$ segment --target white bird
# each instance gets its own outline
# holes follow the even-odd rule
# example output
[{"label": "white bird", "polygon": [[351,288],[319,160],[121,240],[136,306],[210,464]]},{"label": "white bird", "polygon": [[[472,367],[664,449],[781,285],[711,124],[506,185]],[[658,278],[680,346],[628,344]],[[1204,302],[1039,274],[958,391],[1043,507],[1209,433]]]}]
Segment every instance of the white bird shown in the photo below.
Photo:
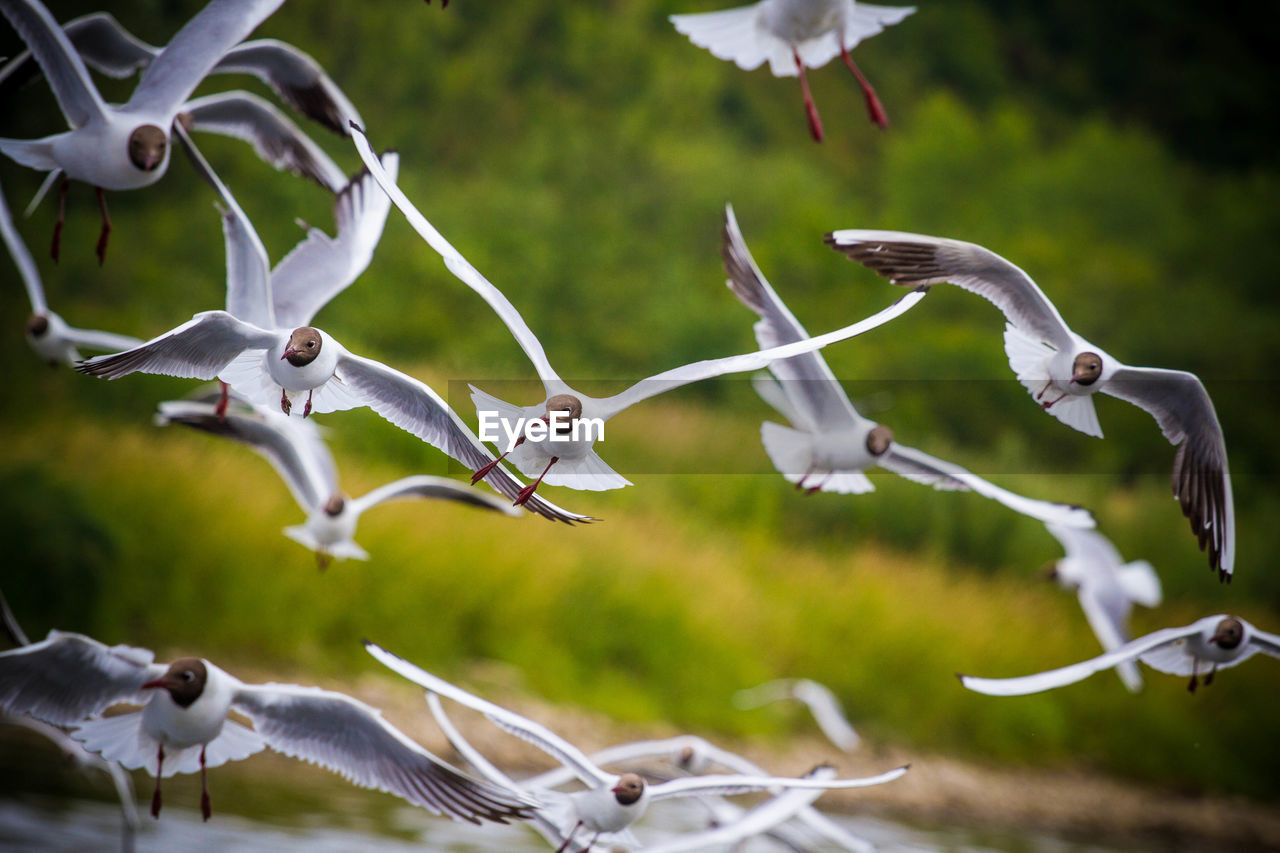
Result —
[{"label": "white bird", "polygon": [[[243,42],[229,49],[210,70],[209,74],[245,74],[254,76],[270,87],[277,96],[296,110],[341,136],[348,136],[350,121],[363,122],[355,107],[314,58],[291,44],[273,39],[257,39]],[[142,41],[124,27],[109,12],[101,11],[75,18],[62,26],[64,33],[89,68],[116,79],[124,79],[147,68],[163,52],[161,48]],[[40,69],[29,51],[24,51],[11,59],[0,71],[0,90],[16,88],[40,77]]]},{"label": "white bird", "polygon": [[[257,407],[279,406],[285,414],[293,413],[295,399],[306,393],[302,416],[366,406],[474,470],[485,468],[484,478],[498,491],[514,501],[523,486],[502,467],[487,467],[494,460],[466,425],[430,387],[379,362],[352,354],[326,333],[309,325],[313,315],[366,268],[381,234],[389,206],[384,193],[374,191],[367,175],[356,177],[335,203],[339,234],[336,241],[316,228],[272,271],[264,248],[250,221],[180,128],[174,132],[188,147],[198,172],[218,190],[223,200],[228,272],[227,310],[200,313],[181,326],[129,350],[80,362],[77,371],[111,379],[139,371],[187,378],[218,379]],[[540,499],[527,503],[530,510],[549,519],[571,523],[591,520]],[[390,151],[382,157],[393,171],[398,164],[397,155]]]},{"label": "white bird", "polygon": [[556,792],[537,792],[544,808],[555,814],[550,818],[557,826],[570,825],[560,851],[566,850],[579,829],[585,828],[596,835],[622,832],[642,816],[650,802],[670,797],[706,794],[731,795],[782,788],[793,789],[837,789],[865,787],[884,783],[900,777],[908,770],[904,766],[876,776],[857,779],[818,780],[746,775],[722,775],[686,777],[650,785],[636,773],[612,774],[599,767],[579,749],[540,724],[469,693],[366,640],[365,648],[382,663],[422,687],[480,712],[501,729],[534,745],[573,770],[587,787],[582,791],[555,796]]},{"label": "white bird", "polygon": [[[1128,619],[1134,601],[1152,609],[1162,602],[1161,582],[1149,562],[1141,560],[1125,563],[1112,543],[1098,532],[1048,524],[1047,528],[1061,543],[1067,555],[1052,564],[1048,576],[1065,589],[1075,592],[1089,625],[1106,652],[1118,648],[1129,640]],[[1117,674],[1130,691],[1137,692],[1143,684],[1135,661],[1123,661],[1116,665]]]},{"label": "white bird", "polygon": [[807,678],[776,679],[754,687],[738,691],[733,698],[734,706],[740,709],[754,709],[769,703],[785,700],[795,700],[805,704],[824,735],[841,750],[849,752],[856,748],[860,742],[860,738],[846,716],[843,706],[836,695],[825,685]]},{"label": "white bird", "polygon": [[505,323],[535,367],[547,396],[541,404],[524,407],[509,404],[472,386],[472,397],[481,419],[481,434],[486,434],[486,423],[495,429],[490,434],[508,444],[499,459],[507,458],[528,477],[537,477],[519,496],[517,503],[527,499],[542,482],[588,490],[609,490],[632,484],[614,470],[593,450],[607,420],[641,401],[685,384],[733,373],[760,369],[776,360],[809,351],[869,331],[910,309],[924,294],[911,293],[871,317],[832,332],[771,349],[683,365],[637,382],[619,394],[595,399],[572,389],[551,366],[540,342],[508,299],[449,244],[414,206],[379,165],[362,130],[355,128],[355,143],[366,166],[419,234],[441,255],[448,270],[482,296]]},{"label": "white bird", "polygon": [[[89,749],[130,769],[144,767],[157,778],[151,812],[159,817],[161,777],[200,771],[202,779],[201,810],[206,821],[211,815],[205,769],[246,757],[266,748],[332,769],[357,785],[391,793],[431,811],[474,822],[525,817],[537,804],[525,794],[473,780],[444,763],[381,718],[380,711],[342,694],[317,688],[283,684],[245,684],[208,661],[193,657],[180,658],[167,665],[154,662],[151,651],[120,645],[110,647],[83,635],[52,631],[43,642],[0,653],[0,709],[73,728],[73,736]],[[142,705],[141,710],[108,717],[99,714],[119,702]],[[252,730],[227,718],[232,710],[250,719]]]},{"label": "white bird", "polygon": [[854,62],[849,51],[861,41],[904,19],[915,11],[915,7],[887,7],[849,0],[761,0],[753,5],[709,13],[673,15],[669,18],[677,30],[720,59],[730,60],[744,70],[755,69],[767,60],[774,77],[799,76],[811,134],[816,141],[823,141],[823,128],[805,76],[805,68],[819,68],[839,54],[863,90],[870,120],[883,129],[888,127],[887,116],[872,86]]},{"label": "white bird", "polygon": [[305,523],[284,528],[285,535],[314,552],[321,569],[332,559],[369,559],[369,554],[353,540],[360,515],[379,503],[410,498],[433,498],[458,502],[512,516],[523,514],[507,501],[444,477],[421,475],[408,476],[386,484],[356,498],[347,497],[339,488],[336,465],[314,423],[286,416],[271,409],[254,408],[218,414],[218,405],[208,400],[181,400],[160,403],[156,419],[158,426],[175,423],[247,444],[271,463],[307,516]]},{"label": "white bird", "polygon": [[1260,651],[1280,659],[1280,636],[1261,631],[1243,619],[1226,615],[1216,615],[1200,619],[1188,626],[1162,629],[1131,641],[1114,650],[1089,660],[1029,676],[997,679],[959,675],[962,684],[969,689],[989,695],[1004,696],[1036,693],[1077,682],[1088,676],[1126,661],[1139,660],[1156,670],[1175,675],[1190,675],[1189,690],[1194,692],[1201,677],[1206,686],[1211,683],[1217,670],[1237,665]]},{"label": "white bird", "polygon": [[51,254],[57,259],[68,180],[80,180],[95,186],[104,222],[96,250],[101,264],[104,259],[110,227],[103,190],[129,190],[148,186],[159,180],[167,170],[171,152],[170,128],[178,118],[194,127],[206,122],[195,114],[207,109],[209,128],[253,140],[260,154],[276,165],[319,170],[309,175],[334,190],[343,184],[341,171],[314,144],[304,153],[289,159],[300,150],[286,143],[286,138],[306,138],[281,114],[257,96],[214,95],[187,103],[193,90],[229,48],[239,42],[278,7],[283,0],[212,0],[175,35],[144,72],[130,100],[122,106],[109,105],[101,98],[79,54],[40,0],[0,0],[0,11],[10,21],[44,71],[71,130],[34,140],[0,139],[0,152],[29,168],[64,174]]},{"label": "white bird", "polygon": [[25,338],[32,349],[51,366],[62,364],[73,364],[82,358],[78,347],[111,351],[130,348],[142,343],[138,338],[103,331],[79,329],[69,325],[47,306],[41,278],[32,256],[17,230],[8,207],[0,191],[0,233],[23,280],[31,306],[31,312],[24,326]]},{"label": "white bird", "polygon": [[1179,447],[1173,464],[1172,487],[1202,551],[1208,549],[1210,566],[1227,582],[1233,570],[1235,549],[1233,497],[1223,433],[1209,395],[1196,375],[1183,371],[1127,366],[1071,330],[1046,296],[1024,271],[991,251],[972,243],[902,232],[841,229],[825,236],[829,245],[896,284],[915,288],[949,281],[996,304],[1006,317],[1005,350],[1015,375],[1042,407],[1067,425],[1092,436],[1102,437],[1091,395],[1100,392],[1125,400],[1152,414],[1168,442]]},{"label": "white bird", "polygon": [[[999,487],[961,467],[896,442],[890,427],[869,420],[857,412],[820,352],[812,352],[770,364],[773,379],[766,375],[755,376],[754,386],[762,398],[792,423],[790,427],[767,421],[761,427],[762,442],[774,466],[789,481],[811,493],[823,491],[858,495],[875,490],[865,471],[877,466],[910,480],[942,490],[971,491],[1043,522],[1090,528],[1096,523],[1087,509],[1029,498]],[[806,339],[810,336],[773,289],[756,264],[744,240],[731,205],[726,205],[721,251],[728,276],[727,285],[742,302],[762,318],[753,326],[758,344],[764,349]]]}]

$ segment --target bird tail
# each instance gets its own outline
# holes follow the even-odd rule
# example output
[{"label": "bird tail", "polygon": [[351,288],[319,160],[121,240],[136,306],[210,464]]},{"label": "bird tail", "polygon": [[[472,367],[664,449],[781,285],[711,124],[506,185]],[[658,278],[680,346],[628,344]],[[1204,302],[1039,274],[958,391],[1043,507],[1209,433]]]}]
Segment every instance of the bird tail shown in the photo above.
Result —
[{"label": "bird tail", "polygon": [[[766,59],[773,60],[768,42],[773,41],[783,48],[789,63],[790,52],[780,40],[762,36],[757,21],[759,10],[757,4],[743,7],[706,13],[673,15],[669,19],[678,31],[688,37],[697,46],[708,49],[717,58],[732,61],[742,69],[749,70],[759,67]],[[792,65],[790,74],[796,74]]]},{"label": "bird tail", "polygon": [[1162,590],[1159,578],[1151,564],[1144,560],[1137,560],[1122,566],[1118,571],[1118,580],[1127,595],[1131,600],[1150,608],[1158,607],[1162,600]]}]

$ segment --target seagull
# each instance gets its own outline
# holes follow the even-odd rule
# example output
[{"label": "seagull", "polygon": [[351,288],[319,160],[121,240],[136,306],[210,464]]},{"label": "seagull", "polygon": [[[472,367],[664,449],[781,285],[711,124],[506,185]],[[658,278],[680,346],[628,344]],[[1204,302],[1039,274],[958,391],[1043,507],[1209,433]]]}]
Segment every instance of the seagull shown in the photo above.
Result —
[{"label": "seagull", "polygon": [[[672,738],[637,741],[613,746],[592,754],[589,758],[598,766],[626,766],[641,761],[656,759],[665,760],[681,773],[704,774],[718,767],[725,771],[744,775],[767,776],[766,770],[743,757],[695,735],[681,735]],[[794,819],[829,842],[853,853],[870,853],[874,849],[871,844],[852,835],[814,808],[802,807],[792,815]],[[573,770],[564,765],[519,782],[518,786],[528,791],[559,787],[578,778]],[[722,822],[735,819],[742,810],[737,806],[721,798],[701,797],[700,801]],[[775,827],[769,834],[790,834]],[[472,757],[458,749],[470,763]],[[428,701],[435,700],[435,694],[428,694]]]},{"label": "seagull", "polygon": [[799,76],[811,135],[819,143],[823,138],[823,127],[805,75],[805,68],[819,68],[839,54],[863,90],[870,120],[882,129],[888,127],[888,118],[872,86],[852,59],[849,51],[861,41],[904,19],[915,11],[915,7],[886,7],[848,0],[761,0],[753,5],[709,13],[672,15],[668,18],[679,32],[689,37],[695,45],[706,48],[716,57],[732,61],[745,71],[755,69],[767,60],[775,77]]},{"label": "seagull", "polygon": [[1223,433],[1212,402],[1198,377],[1190,372],[1125,365],[1072,331],[1046,296],[1024,271],[991,251],[972,243],[902,232],[841,229],[826,235],[826,243],[895,283],[912,288],[950,282],[990,300],[1006,316],[1005,349],[1015,375],[1042,408],[1066,424],[1091,436],[1102,437],[1091,396],[1099,391],[1132,403],[1154,416],[1166,439],[1178,448],[1173,467],[1172,488],[1202,550],[1208,550],[1210,566],[1224,582],[1230,580],[1234,565],[1235,545],[1233,498]]},{"label": "seagull", "polygon": [[[113,380],[137,371],[204,380],[217,378],[252,404],[265,408],[277,405],[286,415],[295,412],[294,400],[306,392],[301,416],[368,406],[388,420],[474,470],[484,468],[484,479],[510,500],[520,496],[522,485],[503,468],[488,465],[494,460],[467,426],[430,386],[374,360],[352,354],[328,334],[310,325],[312,315],[363,272],[381,233],[389,203],[359,176],[337,200],[338,237],[335,241],[316,229],[271,272],[264,247],[247,217],[180,128],[175,133],[188,148],[198,172],[218,190],[226,207],[224,219],[228,261],[227,310],[201,312],[185,324],[131,349],[78,363],[76,371]],[[526,503],[530,510],[551,520],[572,523],[593,520],[540,499]],[[393,171],[399,162],[393,151],[382,156]]]},{"label": "seagull", "polygon": [[[1152,609],[1162,603],[1161,583],[1150,563],[1142,560],[1125,563],[1112,543],[1096,531],[1075,529],[1048,523],[1046,528],[1062,545],[1067,555],[1052,564],[1047,575],[1065,589],[1075,591],[1089,625],[1106,651],[1115,650],[1129,640],[1128,617],[1134,601]],[[1141,690],[1142,682],[1136,663],[1131,660],[1116,664],[1117,675],[1132,693]]]},{"label": "seagull", "polygon": [[[795,849],[804,849],[803,843],[782,825],[787,821],[808,815],[833,827],[839,834],[836,839],[848,834],[809,806],[822,792],[818,790],[794,789],[784,791],[749,811],[722,798],[703,795],[696,799],[712,813],[712,828],[705,831],[685,834],[669,840],[643,846],[644,850],[701,850],[715,844],[730,844],[758,834],[766,834]],[[577,774],[563,766],[549,773],[518,783],[497,768],[461,734],[446,713],[437,694],[427,691],[426,700],[433,715],[455,751],[483,777],[495,784],[526,789],[557,786],[574,780]],[[605,750],[592,756],[591,760],[599,765],[614,763],[613,756],[625,761],[668,753],[670,747],[678,743],[687,742],[678,752],[682,753],[698,742],[714,750],[713,746],[699,738],[689,736],[661,741],[636,742]],[[560,827],[539,811],[528,821],[550,844],[567,846],[567,827]],[[835,779],[835,769],[829,765],[820,765],[808,774],[808,778]],[[872,853],[872,846],[854,838],[854,845],[844,848],[859,853]]]},{"label": "seagull", "polygon": [[825,685],[807,678],[786,678],[773,680],[736,693],[733,700],[735,707],[742,709],[754,709],[773,702],[788,699],[800,701],[809,709],[819,727],[827,738],[842,751],[849,752],[858,746],[860,739],[845,715],[843,707],[836,695]]},{"label": "seagull", "polygon": [[[277,96],[295,110],[342,136],[350,136],[349,121],[363,122],[355,107],[314,58],[291,44],[273,39],[258,39],[243,42],[229,49],[210,70],[209,74],[245,74],[254,76],[270,87]],[[62,26],[63,32],[89,68],[116,79],[123,79],[145,69],[161,55],[163,49],[138,39],[108,12],[102,11],[75,18]],[[11,59],[0,71],[0,89],[17,87],[40,77],[40,69],[28,50]]]},{"label": "seagull", "polygon": [[[528,499],[542,482],[593,491],[621,488],[632,484],[609,466],[593,449],[606,421],[643,400],[696,381],[762,368],[778,359],[810,351],[869,331],[910,309],[924,294],[914,291],[873,316],[832,332],[771,349],[687,364],[650,377],[609,398],[592,398],[571,388],[550,365],[541,344],[510,301],[449,244],[405,196],[379,164],[362,130],[354,127],[356,146],[368,169],[419,234],[441,255],[447,268],[486,300],[507,326],[533,364],[543,384],[547,397],[541,404],[524,407],[511,405],[472,386],[472,399],[480,415],[483,434],[487,418],[498,437],[505,435],[509,443],[499,459],[507,458],[527,476],[537,478],[517,497],[516,504]],[[540,425],[540,437],[529,425]],[[515,438],[522,425],[526,430]]]},{"label": "seagull", "polygon": [[170,129],[176,119],[195,128],[205,124],[201,114],[207,108],[209,128],[241,137],[252,136],[260,153],[275,164],[301,168],[304,156],[318,172],[311,175],[321,184],[342,186],[341,173],[315,145],[290,161],[285,136],[302,133],[262,99],[241,92],[246,107],[261,119],[264,111],[276,120],[263,126],[231,103],[227,94],[209,96],[187,104],[190,94],[227,50],[240,41],[279,6],[282,0],[212,0],[175,35],[167,47],[149,64],[129,101],[121,106],[108,105],[99,95],[78,52],[40,0],[0,0],[0,10],[15,28],[47,76],[71,130],[34,140],[0,139],[0,152],[29,168],[62,174],[59,215],[50,252],[57,260],[69,179],[84,181],[95,187],[103,222],[96,250],[100,263],[104,262],[110,227],[103,190],[132,190],[156,183],[167,170],[171,152]]},{"label": "seagull", "polygon": [[110,332],[80,329],[68,325],[59,315],[48,308],[41,279],[32,256],[17,230],[6,202],[0,191],[0,233],[23,280],[31,306],[31,312],[24,326],[25,337],[31,348],[53,368],[61,364],[73,364],[82,358],[78,348],[94,349],[112,351],[131,348],[142,343],[139,339]]},{"label": "seagull", "polygon": [[320,569],[326,567],[330,559],[368,560],[370,555],[353,540],[360,515],[377,504],[408,498],[433,498],[454,501],[512,516],[523,514],[506,501],[444,477],[418,475],[405,477],[379,487],[358,498],[346,497],[339,488],[334,460],[314,424],[267,409],[247,407],[244,412],[218,412],[218,404],[205,400],[181,400],[160,403],[156,419],[158,426],[175,423],[247,444],[271,463],[307,516],[305,523],[283,529],[286,536],[315,552]]},{"label": "seagull", "polygon": [[999,679],[980,678],[964,675],[958,676],[965,687],[980,693],[999,696],[1032,694],[1074,683],[1099,671],[1136,659],[1159,671],[1175,675],[1190,676],[1189,691],[1194,692],[1201,678],[1205,686],[1211,684],[1217,669],[1237,665],[1259,651],[1280,659],[1280,636],[1263,632],[1241,618],[1227,615],[1216,615],[1200,619],[1188,626],[1162,629],[1126,643],[1114,650],[1089,660],[1029,676]]},{"label": "seagull", "polygon": [[[75,727],[72,736],[91,750],[130,769],[144,767],[157,778],[150,811],[157,818],[161,807],[160,779],[178,773],[201,772],[201,811],[206,821],[212,814],[205,769],[244,758],[266,748],[332,769],[359,786],[389,792],[430,811],[475,823],[525,818],[538,804],[526,794],[470,779],[439,760],[384,720],[378,710],[343,694],[311,687],[282,684],[245,684],[205,659],[183,656],[167,665],[155,662],[152,651],[121,645],[109,647],[89,637],[55,630],[42,642],[0,653],[0,709],[13,714],[26,714],[52,724]],[[99,716],[107,707],[123,702],[142,705],[141,710],[109,717]],[[232,710],[250,719],[252,730],[227,718]]]},{"label": "seagull", "polygon": [[865,787],[884,783],[903,776],[908,767],[900,767],[876,776],[854,779],[819,780],[747,775],[721,775],[686,777],[651,785],[636,773],[612,774],[600,768],[579,749],[540,724],[464,691],[366,640],[365,647],[380,662],[422,687],[480,712],[501,729],[532,744],[573,769],[587,789],[569,794],[539,791],[538,796],[555,824],[571,826],[558,853],[566,850],[579,830],[584,828],[595,834],[587,848],[603,833],[618,833],[626,829],[643,815],[650,802],[670,797],[707,794],[732,795],[779,788],[794,789],[839,789]]},{"label": "seagull", "polygon": [[[999,487],[965,469],[896,442],[891,428],[862,417],[855,409],[821,354],[812,352],[770,364],[771,375],[757,375],[752,382],[762,398],[792,423],[790,427],[767,421],[760,427],[763,445],[775,467],[799,489],[850,494],[868,493],[875,489],[864,471],[877,466],[909,479],[942,490],[970,490],[1018,512],[1045,522],[1087,528],[1096,524],[1090,512],[1082,508],[1024,497]],[[728,276],[727,285],[742,302],[761,317],[753,327],[760,347],[767,348],[807,339],[809,335],[773,289],[756,264],[744,240],[731,205],[726,205],[721,250]]]}]

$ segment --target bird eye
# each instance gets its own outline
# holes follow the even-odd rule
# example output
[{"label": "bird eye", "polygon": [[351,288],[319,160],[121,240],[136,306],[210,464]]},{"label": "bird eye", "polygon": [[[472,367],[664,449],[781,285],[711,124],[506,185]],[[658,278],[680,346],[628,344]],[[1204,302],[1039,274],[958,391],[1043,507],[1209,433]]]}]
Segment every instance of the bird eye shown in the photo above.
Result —
[{"label": "bird eye", "polygon": [[184,671],[180,674],[183,681],[189,682],[194,678],[193,674],[189,671]]}]

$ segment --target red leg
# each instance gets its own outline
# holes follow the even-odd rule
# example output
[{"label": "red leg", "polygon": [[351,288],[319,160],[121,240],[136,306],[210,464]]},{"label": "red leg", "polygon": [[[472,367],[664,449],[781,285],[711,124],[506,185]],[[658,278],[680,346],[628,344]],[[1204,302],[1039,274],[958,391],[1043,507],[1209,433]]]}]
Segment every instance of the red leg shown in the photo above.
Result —
[{"label": "red leg", "polygon": [[151,814],[154,818],[158,819],[161,807],[161,776],[164,757],[163,745],[161,743],[158,747],[158,752],[156,782],[151,804]]},{"label": "red leg", "polygon": [[[471,478],[471,483],[474,485],[490,473],[511,451],[505,451],[500,456],[483,466],[474,473]],[[521,435],[511,449],[513,450],[525,441],[525,436]]]},{"label": "red leg", "polygon": [[803,490],[805,480],[812,475],[814,469],[812,464],[794,485],[796,490]]},{"label": "red leg", "polygon": [[1216,671],[1216,665],[1215,663],[1210,672],[1203,677],[1202,682],[1206,687],[1212,684]]},{"label": "red leg", "polygon": [[1068,395],[1064,392],[1058,397],[1051,401],[1041,403],[1041,408],[1047,410],[1055,404],[1065,398]]},{"label": "red leg", "polygon": [[221,419],[225,418],[229,400],[229,386],[224,382],[219,379],[220,391],[220,398],[215,410],[217,417]]},{"label": "red leg", "polygon": [[821,490],[830,479],[833,473],[829,471],[823,479],[819,483],[818,485],[810,487],[805,490],[806,495],[812,495]]},{"label": "red leg", "polygon": [[582,822],[580,819],[570,831],[561,845],[557,850],[556,853],[563,853],[570,845],[572,839],[577,830],[582,826]]},{"label": "red leg", "polygon": [[95,191],[99,202],[102,219],[102,225],[98,242],[95,250],[99,260],[99,266],[103,265],[107,248],[109,236],[111,229],[111,223],[107,208],[104,191],[99,187],[95,187]]},{"label": "red leg", "polygon": [[313,389],[308,391],[308,396],[304,407],[303,416],[306,419],[312,411],[312,399]]},{"label": "red leg", "polygon": [[1188,692],[1195,693],[1198,681],[1197,674],[1197,660],[1193,658],[1193,664],[1192,669],[1193,669],[1188,687]]},{"label": "red leg", "polygon": [[1047,380],[1045,385],[1035,396],[1035,400],[1041,400],[1046,393],[1052,385],[1052,379]]},{"label": "red leg", "polygon": [[291,413],[292,404],[288,397],[286,390],[282,388],[281,407],[282,412],[287,415]]},{"label": "red leg", "polygon": [[821,142],[824,136],[822,124],[808,85],[803,63],[797,50],[793,49],[793,54],[802,88],[806,113],[812,137],[817,142]]},{"label": "red leg", "polygon": [[201,800],[201,809],[203,820],[207,822],[212,815],[211,802],[207,786],[207,771],[206,764],[205,747],[202,746],[200,756],[201,778],[202,789]]},{"label": "red leg", "polygon": [[842,44],[841,49],[841,55],[844,62],[858,81],[863,91],[870,120],[882,129],[887,129],[888,125],[887,115],[873,87],[859,69],[846,48]]},{"label": "red leg", "polygon": [[544,470],[534,482],[522,488],[513,504],[516,506],[522,505],[528,501],[551,467],[558,461],[558,457],[552,457],[550,461]]},{"label": "red leg", "polygon": [[60,186],[59,195],[58,217],[55,223],[50,252],[53,260],[58,262],[60,254],[60,240],[65,218],[65,209],[70,180],[64,176]]}]

